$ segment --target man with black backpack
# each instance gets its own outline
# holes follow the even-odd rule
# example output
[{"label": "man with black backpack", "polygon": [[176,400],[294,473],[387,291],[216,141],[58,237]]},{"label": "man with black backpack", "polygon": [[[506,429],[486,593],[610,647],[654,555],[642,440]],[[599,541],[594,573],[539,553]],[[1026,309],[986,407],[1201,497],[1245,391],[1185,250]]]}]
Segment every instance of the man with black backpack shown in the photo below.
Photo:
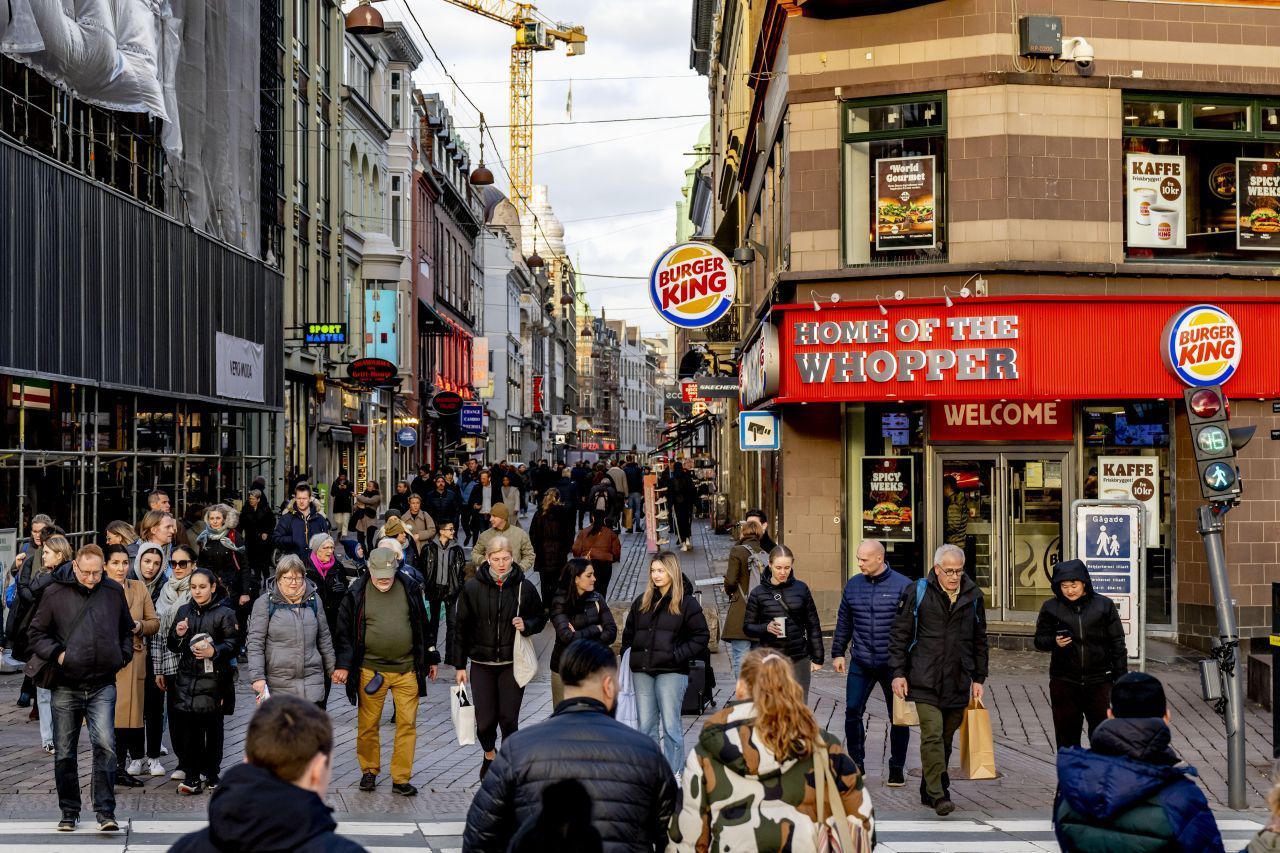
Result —
[{"label": "man with black backpack", "polygon": [[949,796],[949,777],[946,773],[955,733],[959,728],[971,697],[981,699],[988,670],[988,644],[983,597],[978,585],[964,573],[964,552],[953,544],[944,544],[935,551],[933,570],[926,577],[907,587],[900,599],[890,635],[889,664],[893,672],[893,693],[915,703],[920,721],[920,750],[923,773],[921,788],[922,803],[933,807],[940,817],[956,810]]}]

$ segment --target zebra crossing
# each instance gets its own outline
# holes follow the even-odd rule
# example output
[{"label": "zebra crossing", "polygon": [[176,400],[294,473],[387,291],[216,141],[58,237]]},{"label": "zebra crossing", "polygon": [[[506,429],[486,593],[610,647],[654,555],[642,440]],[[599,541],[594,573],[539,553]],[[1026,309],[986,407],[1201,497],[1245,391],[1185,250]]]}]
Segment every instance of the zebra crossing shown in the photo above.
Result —
[{"label": "zebra crossing", "polygon": [[[1052,821],[1045,819],[1006,819],[995,818],[987,820],[968,819],[924,820],[877,820],[877,853],[1057,853],[1060,849],[1055,839]],[[1241,850],[1264,824],[1254,820],[1223,816],[1218,818],[1218,825],[1228,851]]]}]

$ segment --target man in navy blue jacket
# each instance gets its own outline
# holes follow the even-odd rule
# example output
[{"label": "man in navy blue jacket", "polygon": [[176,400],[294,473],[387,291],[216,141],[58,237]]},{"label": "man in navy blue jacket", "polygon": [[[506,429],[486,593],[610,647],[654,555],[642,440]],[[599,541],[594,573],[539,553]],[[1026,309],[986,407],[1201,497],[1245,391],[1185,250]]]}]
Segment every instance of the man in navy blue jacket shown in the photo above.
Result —
[{"label": "man in navy blue jacket", "polygon": [[[892,670],[888,664],[889,636],[902,592],[912,583],[908,578],[887,566],[883,544],[875,540],[864,540],[856,550],[860,572],[849,579],[844,589],[832,643],[832,656],[836,672],[844,672],[846,668],[844,657],[846,646],[850,646],[848,669],[845,723],[845,744],[849,754],[864,773],[865,739],[864,718],[868,699],[878,684],[884,696],[887,714],[892,720]],[[904,768],[910,735],[909,727],[891,726],[890,741],[891,751],[888,786],[900,787],[905,784]]]}]

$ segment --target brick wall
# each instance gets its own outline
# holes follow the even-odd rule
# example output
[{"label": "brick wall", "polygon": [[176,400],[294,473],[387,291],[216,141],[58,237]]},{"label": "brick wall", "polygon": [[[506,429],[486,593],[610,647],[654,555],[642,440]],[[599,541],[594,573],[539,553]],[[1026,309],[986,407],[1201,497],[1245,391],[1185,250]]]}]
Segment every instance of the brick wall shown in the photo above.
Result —
[{"label": "brick wall", "polygon": [[796,555],[796,573],[812,590],[825,631],[833,630],[844,579],[843,556],[844,493],[842,436],[839,406],[831,405],[786,407],[782,417],[781,459],[782,496],[777,541],[790,547]]}]

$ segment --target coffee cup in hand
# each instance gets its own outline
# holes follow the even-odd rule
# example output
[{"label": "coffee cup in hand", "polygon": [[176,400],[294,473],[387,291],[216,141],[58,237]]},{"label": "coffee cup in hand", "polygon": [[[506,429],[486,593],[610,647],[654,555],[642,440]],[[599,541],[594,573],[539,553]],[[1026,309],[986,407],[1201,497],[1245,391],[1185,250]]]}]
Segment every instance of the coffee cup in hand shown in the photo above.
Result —
[{"label": "coffee cup in hand", "polygon": [[777,636],[782,637],[786,635],[785,627],[786,617],[776,617],[771,620],[773,625],[777,627]]}]

